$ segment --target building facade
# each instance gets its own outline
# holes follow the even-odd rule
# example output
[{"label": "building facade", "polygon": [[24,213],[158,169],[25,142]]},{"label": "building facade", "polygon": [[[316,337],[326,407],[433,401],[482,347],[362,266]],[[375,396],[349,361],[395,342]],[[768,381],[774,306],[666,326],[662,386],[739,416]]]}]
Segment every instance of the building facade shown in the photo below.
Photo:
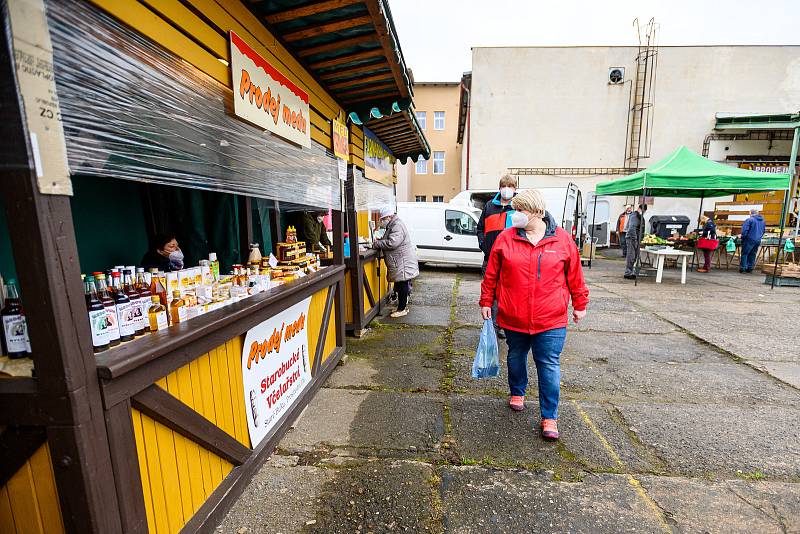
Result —
[{"label": "building facade", "polygon": [[447,202],[460,191],[461,169],[461,148],[457,141],[460,87],[459,82],[436,82],[432,83],[414,83],[417,120],[423,130],[431,148],[431,158],[398,166],[398,179],[397,192],[399,201],[440,202]]},{"label": "building facade", "polygon": [[[681,145],[723,163],[743,166],[759,162],[787,163],[791,147],[791,132],[779,130],[715,130],[717,117],[726,114],[756,114],[795,113],[800,107],[800,46],[707,46],[647,48],[605,47],[552,47],[474,48],[470,84],[461,92],[468,102],[461,106],[460,130],[464,148],[463,181],[465,188],[494,188],[500,175],[510,172],[519,176],[521,187],[550,187],[575,182],[585,195],[593,191],[596,183],[616,178],[658,161]],[[696,200],[656,198],[649,213],[697,216],[699,206]],[[612,214],[620,210],[624,202],[634,199],[612,198]]]}]

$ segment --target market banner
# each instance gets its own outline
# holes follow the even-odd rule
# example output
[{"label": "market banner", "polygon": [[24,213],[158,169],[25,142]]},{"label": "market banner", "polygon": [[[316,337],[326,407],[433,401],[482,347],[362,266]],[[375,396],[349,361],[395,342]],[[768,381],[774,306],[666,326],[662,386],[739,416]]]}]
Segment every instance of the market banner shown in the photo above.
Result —
[{"label": "market banner", "polygon": [[279,313],[249,330],[246,335],[242,353],[242,366],[245,408],[252,448],[256,447],[299,398],[301,394],[311,382],[311,369],[309,357],[308,316],[311,296]]},{"label": "market banner", "polygon": [[393,173],[393,157],[389,149],[370,131],[364,127],[364,146],[365,178],[390,186],[394,184]]},{"label": "market banner", "polygon": [[334,119],[332,122],[332,142],[334,155],[338,158],[346,160],[349,158],[349,134],[347,126],[344,122]]},{"label": "market banner", "polygon": [[290,141],[306,147],[311,147],[311,132],[309,99],[307,94],[242,40],[235,32],[230,31],[230,46],[234,101],[234,112],[239,117]]}]

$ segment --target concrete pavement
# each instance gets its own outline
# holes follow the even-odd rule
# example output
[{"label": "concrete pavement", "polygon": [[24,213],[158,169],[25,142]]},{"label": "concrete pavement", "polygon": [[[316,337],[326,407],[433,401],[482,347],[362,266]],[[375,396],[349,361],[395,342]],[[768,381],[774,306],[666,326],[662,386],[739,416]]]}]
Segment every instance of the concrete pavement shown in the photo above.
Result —
[{"label": "concrete pavement", "polygon": [[219,527],[219,533],[291,533],[446,532],[451,533],[588,532],[800,532],[800,351],[797,340],[800,289],[764,287],[762,275],[715,271],[706,275],[690,272],[688,283],[681,287],[679,271],[667,270],[661,286],[646,278],[637,287],[622,278],[622,262],[598,259],[586,273],[592,300],[586,322],[571,326],[562,360],[561,442],[547,443],[538,438],[535,378],[523,413],[508,410],[505,364],[498,379],[473,380],[470,371],[480,325],[476,303],[481,279],[478,272],[426,269],[415,283],[411,314],[397,321],[383,316],[363,340],[348,339],[348,363],[339,367]]}]

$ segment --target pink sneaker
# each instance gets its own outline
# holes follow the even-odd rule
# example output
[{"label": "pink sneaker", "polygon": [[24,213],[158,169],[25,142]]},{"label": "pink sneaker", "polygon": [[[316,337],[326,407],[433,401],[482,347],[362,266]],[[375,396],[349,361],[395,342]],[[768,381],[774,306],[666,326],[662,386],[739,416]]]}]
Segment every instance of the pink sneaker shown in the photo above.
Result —
[{"label": "pink sneaker", "polygon": [[524,396],[510,396],[509,401],[509,406],[512,410],[517,411],[524,411]]},{"label": "pink sneaker", "polygon": [[557,419],[542,419],[541,424],[542,436],[544,439],[553,441],[559,439],[559,434],[557,426]]}]

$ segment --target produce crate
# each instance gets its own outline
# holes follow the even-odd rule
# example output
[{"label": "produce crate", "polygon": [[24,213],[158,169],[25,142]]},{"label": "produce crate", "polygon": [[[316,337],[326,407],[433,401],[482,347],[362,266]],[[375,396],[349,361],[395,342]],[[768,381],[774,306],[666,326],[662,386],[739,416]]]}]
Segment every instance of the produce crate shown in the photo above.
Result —
[{"label": "produce crate", "polygon": [[788,263],[777,265],[777,270],[776,272],[774,264],[763,264],[762,271],[764,274],[771,275],[775,274],[776,276],[786,278],[796,278],[800,279],[800,264]]},{"label": "produce crate", "polygon": [[[800,278],[779,277],[775,277],[775,286],[785,286],[800,287]],[[772,284],[773,276],[771,275],[766,275],[764,283],[770,285]]]}]

